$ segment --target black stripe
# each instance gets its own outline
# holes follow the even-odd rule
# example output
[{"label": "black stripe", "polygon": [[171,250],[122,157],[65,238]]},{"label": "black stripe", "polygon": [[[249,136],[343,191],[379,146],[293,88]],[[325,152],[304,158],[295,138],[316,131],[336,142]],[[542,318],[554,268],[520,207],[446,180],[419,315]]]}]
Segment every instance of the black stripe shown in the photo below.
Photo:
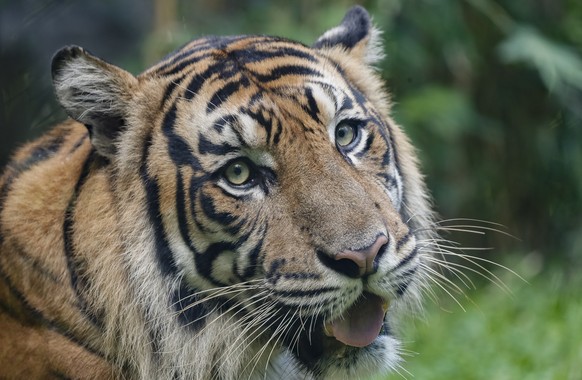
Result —
[{"label": "black stripe", "polygon": [[[185,48],[180,48],[167,55],[163,60],[171,59],[171,61],[165,64],[155,71],[161,74],[161,75],[168,76],[175,74],[181,71],[185,68],[203,59],[214,55],[216,51],[223,50],[230,44],[244,39],[253,38],[264,40],[264,39],[260,37],[240,35],[241,36],[230,36],[222,37],[210,36],[205,38],[206,41],[202,44],[188,50],[182,50]],[[195,54],[208,50],[208,53],[195,56]],[[191,44],[190,42],[185,45]]]},{"label": "black stripe", "polygon": [[196,56],[196,54],[212,49],[214,47],[211,43],[211,41],[207,41],[190,49],[185,49],[186,45],[188,45],[192,42],[189,42],[165,56],[159,61],[161,62],[168,61],[162,64],[159,68],[156,69],[156,73],[163,76],[171,76],[182,71],[186,67],[202,59],[210,54],[203,54]]},{"label": "black stripe", "polygon": [[214,93],[210,100],[208,101],[207,106],[206,113],[210,113],[217,108],[223,103],[233,94],[241,88],[245,88],[249,86],[250,83],[247,77],[242,77],[240,80],[236,81],[229,82],[222,87]]},{"label": "black stripe", "polygon": [[210,311],[203,301],[199,303],[200,299],[196,295],[196,291],[188,287],[184,284],[180,284],[179,288],[175,290],[172,296],[172,303],[177,313],[177,319],[182,325],[189,328],[190,330],[197,331],[204,327],[206,319]]},{"label": "black stripe", "polygon": [[70,155],[80,148],[89,137],[89,132],[87,131],[82,137],[77,140],[77,141],[73,146],[68,153]]},{"label": "black stripe", "polygon": [[[391,150],[387,144],[386,151],[384,153],[382,157],[382,161],[381,163],[383,167],[387,167],[391,162]],[[389,144],[389,141],[386,141],[386,143]]]},{"label": "black stripe", "polygon": [[184,95],[185,100],[189,100],[199,93],[202,87],[212,76],[216,74],[218,80],[224,81],[229,79],[240,73],[240,69],[236,66],[234,62],[224,59],[215,62],[209,66],[204,71],[193,76]]},{"label": "black stripe", "polygon": [[265,277],[269,283],[274,284],[281,278],[281,274],[280,269],[286,262],[287,261],[283,258],[279,258],[281,259],[277,259],[273,260],[265,274]]},{"label": "black stripe", "polygon": [[178,63],[171,67],[173,65],[168,64],[167,67],[156,70],[159,74],[163,76],[170,77],[176,74],[180,73],[190,66],[195,64],[207,58],[212,57],[212,52],[209,52],[197,55],[193,55],[196,53],[211,49],[211,47],[200,47],[196,52],[192,52],[192,54],[185,54],[190,58],[186,59],[183,59]]},{"label": "black stripe", "polygon": [[[316,63],[320,61],[312,54],[306,51],[304,51],[291,47],[286,47],[267,45],[258,45],[253,49],[248,49],[233,51],[232,55],[235,56],[239,64],[246,64],[270,60],[277,58],[284,58],[295,57],[304,59]],[[262,50],[266,47],[275,49],[273,50]]]},{"label": "black stripe", "polygon": [[366,98],[360,90],[346,81],[353,97],[354,97],[359,106],[365,109],[366,109],[365,104],[367,103],[367,99]]},{"label": "black stripe", "polygon": [[161,103],[160,110],[163,110],[164,106],[172,96],[175,89],[178,85],[178,83],[179,79],[175,79],[170,82],[167,86],[162,97],[162,101]]},{"label": "black stripe", "polygon": [[396,285],[396,293],[399,297],[403,296],[406,291],[414,280],[413,276],[416,271],[416,267],[411,270],[407,271],[406,276],[406,280],[405,280],[401,282]]},{"label": "black stripe", "polygon": [[227,212],[221,212],[217,211],[212,197],[207,195],[202,191],[200,193],[200,201],[202,208],[202,210],[207,218],[212,220],[219,224],[227,229],[230,234],[235,235],[239,233],[244,221],[242,221],[237,224],[233,226],[232,224],[236,222],[238,218]]},{"label": "black stripe", "polygon": [[340,288],[334,287],[324,287],[319,289],[299,290],[272,290],[272,294],[277,296],[290,298],[297,297],[306,297],[315,296],[326,293],[337,291]]},{"label": "black stripe", "polygon": [[374,134],[372,133],[371,132],[366,140],[366,143],[364,149],[363,149],[357,153],[356,152],[356,157],[360,158],[364,156],[370,149],[373,143],[374,139]]},{"label": "black stripe", "polygon": [[211,244],[203,253],[195,253],[195,259],[196,267],[198,272],[216,286],[226,286],[228,285],[212,276],[212,267],[214,262],[220,254],[226,251],[236,252],[248,239],[250,235],[243,235],[238,241],[233,243],[229,242],[219,242]]},{"label": "black stripe", "polygon": [[89,291],[90,287],[90,280],[85,271],[85,263],[76,257],[75,248],[73,241],[73,236],[75,232],[74,223],[74,218],[77,198],[83,186],[90,175],[91,169],[97,158],[97,154],[93,148],[90,153],[86,158],[72,196],[65,212],[63,227],[63,234],[64,252],[71,282],[71,286],[75,292],[79,306],[83,314],[98,328],[104,330],[103,311],[97,313],[89,307],[89,303],[85,298],[85,293]]},{"label": "black stripe", "polygon": [[264,241],[264,237],[261,237],[255,247],[248,253],[248,263],[241,276],[240,276],[242,280],[246,280],[252,277],[256,274],[260,254],[262,250]]},{"label": "black stripe", "polygon": [[411,231],[408,231],[406,235],[400,239],[397,243],[397,248],[396,246],[397,251],[406,243],[410,240],[413,235]]},{"label": "black stripe", "polygon": [[392,271],[393,272],[398,270],[406,265],[417,256],[419,251],[417,246],[403,259],[402,259]]},{"label": "black stripe", "polygon": [[223,282],[216,279],[212,276],[212,267],[213,263],[223,251],[233,251],[237,248],[233,244],[224,242],[214,243],[209,246],[205,252],[195,254],[195,260],[197,272],[208,280],[216,286],[228,286]]},{"label": "black stripe", "polygon": [[214,155],[223,156],[229,153],[235,152],[239,149],[229,144],[225,143],[219,144],[215,144],[203,135],[200,132],[199,137],[198,150],[200,154],[212,154]]},{"label": "black stripe", "polygon": [[25,308],[30,315],[52,331],[60,335],[91,353],[103,359],[106,359],[104,354],[93,348],[84,340],[71,334],[70,329],[54,320],[48,318],[39,310],[33,306],[31,304],[25,296],[25,295],[20,292],[12,282],[0,262],[0,279],[2,279],[6,285],[9,291]]},{"label": "black stripe", "polygon": [[189,145],[182,137],[175,133],[174,127],[176,120],[176,113],[177,111],[175,103],[166,113],[162,124],[162,128],[167,140],[168,152],[172,160],[176,166],[189,166],[196,170],[202,170],[200,162],[194,155]]},{"label": "black stripe", "polygon": [[267,74],[253,73],[252,75],[256,78],[261,82],[265,83],[277,80],[281,78],[281,77],[294,75],[297,76],[305,76],[322,77],[321,73],[311,68],[305,66],[297,65],[282,65],[284,66],[279,66],[273,69]]},{"label": "black stripe", "polygon": [[341,106],[340,111],[350,110],[354,108],[352,99],[347,96],[343,99]]},{"label": "black stripe", "polygon": [[[0,216],[4,208],[4,203],[13,183],[19,176],[19,175],[28,170],[37,164],[50,158],[57,152],[59,151],[65,140],[65,135],[58,135],[45,142],[34,147],[28,156],[18,161],[9,162],[5,170],[5,177],[1,188],[0,189]],[[4,241],[2,236],[0,233],[0,244]]]},{"label": "black stripe", "polygon": [[377,173],[377,176],[383,178],[387,185],[387,189],[390,190],[394,188],[397,188],[398,183],[395,177],[385,172],[381,172]]},{"label": "black stripe", "polygon": [[[386,127],[389,133],[389,144],[394,156],[394,162],[396,169],[397,173],[402,177],[402,170],[397,148],[394,139],[394,135],[392,125],[387,122]],[[417,218],[410,218],[407,211],[406,212],[406,207],[400,207],[399,213],[400,213],[402,220],[409,221],[408,223],[415,227]],[[406,189],[403,189],[401,196],[401,204],[407,204],[407,196]]]},{"label": "black stripe", "polygon": [[147,163],[153,136],[150,131],[142,155],[142,160],[140,168],[140,175],[146,194],[148,213],[150,221],[154,231],[154,236],[156,248],[156,256],[163,275],[176,275],[178,270],[165,233],[161,215],[159,199],[159,187],[155,179],[151,178],[147,171]]},{"label": "black stripe", "polygon": [[305,90],[305,96],[307,100],[307,105],[302,105],[302,107],[307,113],[311,118],[313,120],[318,123],[320,123],[319,113],[320,111],[318,107],[312,91],[308,86]]},{"label": "black stripe", "polygon": [[29,169],[33,166],[52,157],[57,151],[59,151],[65,140],[66,135],[57,135],[46,142],[35,147],[31,152],[25,159],[15,162],[16,165],[9,164],[10,169],[16,172],[20,173]]},{"label": "black stripe", "polygon": [[293,273],[285,273],[281,275],[281,277],[286,279],[301,280],[307,280],[320,279],[321,275],[316,273],[300,272],[295,272]]},{"label": "black stripe", "polygon": [[196,95],[197,95],[204,84],[207,80],[210,75],[206,76],[208,69],[207,71],[194,75],[186,89],[184,96],[185,100],[190,100]]},{"label": "black stripe", "polygon": [[[225,126],[230,125],[236,124],[237,122],[237,116],[235,115],[225,115],[227,116],[222,116],[217,119],[213,124],[213,128],[219,133],[223,133]],[[232,128],[234,132],[238,135],[238,131],[234,128]],[[240,135],[239,138],[240,140]]]},{"label": "black stripe", "polygon": [[41,262],[36,258],[28,254],[22,247],[11,241],[8,249],[10,249],[13,253],[19,257],[35,271],[40,275],[53,282],[58,283],[62,282],[57,274],[53,273],[43,266]]},{"label": "black stripe", "polygon": [[204,182],[208,180],[208,176],[202,176],[198,177],[192,176],[190,183],[188,196],[191,201],[190,204],[190,214],[192,217],[196,226],[203,233],[213,234],[213,232],[202,223],[198,218],[199,214],[201,217],[202,213],[197,211],[197,201],[199,197],[197,195],[200,189]]},{"label": "black stripe", "polygon": [[[248,108],[244,108],[240,111],[246,114],[250,117],[254,119],[257,123],[265,129],[266,135],[266,140],[269,141],[271,140],[271,136],[273,125],[273,120],[274,118],[272,114],[266,110],[262,110],[260,109],[256,112]],[[270,117],[265,117],[266,114]]]},{"label": "black stripe", "polygon": [[186,202],[183,179],[180,169],[178,168],[176,171],[176,211],[178,220],[178,224],[180,232],[182,238],[186,243],[192,252],[197,252],[190,237],[188,230],[188,223],[186,213]]},{"label": "black stripe", "polygon": [[65,374],[59,371],[53,370],[51,370],[50,373],[51,377],[55,379],[64,380],[72,380],[72,378]]}]

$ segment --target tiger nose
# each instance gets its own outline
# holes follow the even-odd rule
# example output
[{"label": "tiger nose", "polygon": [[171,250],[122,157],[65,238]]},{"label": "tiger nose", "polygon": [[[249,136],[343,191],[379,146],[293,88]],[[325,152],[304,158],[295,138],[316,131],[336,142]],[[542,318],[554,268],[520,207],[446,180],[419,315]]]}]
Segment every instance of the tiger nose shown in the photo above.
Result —
[{"label": "tiger nose", "polygon": [[388,242],[388,238],[384,235],[379,235],[374,243],[371,245],[362,249],[356,250],[348,250],[338,253],[334,258],[336,263],[332,264],[332,269],[333,269],[347,276],[355,278],[362,277],[375,273],[377,269],[375,261],[379,253]]}]

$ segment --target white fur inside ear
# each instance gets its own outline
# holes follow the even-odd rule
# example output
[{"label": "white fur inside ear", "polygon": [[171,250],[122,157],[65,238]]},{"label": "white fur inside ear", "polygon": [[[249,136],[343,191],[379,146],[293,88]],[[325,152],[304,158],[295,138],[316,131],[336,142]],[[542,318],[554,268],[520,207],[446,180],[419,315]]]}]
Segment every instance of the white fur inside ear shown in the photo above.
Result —
[{"label": "white fur inside ear", "polygon": [[365,63],[371,66],[376,66],[385,58],[385,54],[383,46],[382,35],[383,32],[375,26],[372,27],[368,42],[367,41],[366,52],[364,58]]},{"label": "white fur inside ear", "polygon": [[69,116],[83,124],[88,128],[91,137],[91,141],[98,153],[105,157],[112,158],[116,151],[115,142],[120,132],[124,130],[130,102],[137,84],[137,79],[129,73],[96,57],[91,55],[79,47],[72,46],[61,49],[53,58],[52,69],[53,83],[58,100]]},{"label": "white fur inside ear", "polygon": [[54,80],[55,92],[61,104],[70,116],[79,121],[86,124],[91,124],[98,115],[113,115],[121,113],[123,107],[120,99],[122,95],[115,77],[111,72],[84,57],[79,57],[65,64],[59,71]]},{"label": "white fur inside ear", "polygon": [[340,24],[340,25],[328,30],[322,35],[320,36],[315,44],[316,47],[318,47],[318,44],[323,43],[326,41],[336,41],[341,40],[341,36],[345,35],[348,33],[348,29],[342,24]]}]

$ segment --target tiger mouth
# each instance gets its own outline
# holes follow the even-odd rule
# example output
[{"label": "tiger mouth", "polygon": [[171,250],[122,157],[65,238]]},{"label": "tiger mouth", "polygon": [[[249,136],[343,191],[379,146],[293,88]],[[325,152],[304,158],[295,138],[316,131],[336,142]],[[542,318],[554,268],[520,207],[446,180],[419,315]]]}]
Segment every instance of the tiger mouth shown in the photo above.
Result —
[{"label": "tiger mouth", "polygon": [[296,352],[297,357],[305,364],[312,367],[322,356],[333,356],[337,358],[341,358],[358,351],[372,344],[379,336],[388,334],[388,327],[385,321],[389,306],[389,300],[368,292],[364,292],[350,307],[337,317],[326,321],[320,320],[315,323],[311,331],[303,331],[297,343]]},{"label": "tiger mouth", "polygon": [[348,310],[337,318],[324,324],[323,329],[324,335],[334,338],[345,345],[355,347],[364,347],[370,345],[379,335],[384,324],[385,317],[389,306],[389,301],[370,293],[364,293]]}]

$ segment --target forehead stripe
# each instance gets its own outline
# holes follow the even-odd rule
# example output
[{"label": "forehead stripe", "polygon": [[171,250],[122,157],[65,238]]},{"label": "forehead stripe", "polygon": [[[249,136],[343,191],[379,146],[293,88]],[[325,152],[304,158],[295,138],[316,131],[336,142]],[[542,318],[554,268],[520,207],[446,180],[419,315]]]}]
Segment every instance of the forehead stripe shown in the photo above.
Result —
[{"label": "forehead stripe", "polygon": [[167,141],[168,153],[173,162],[178,166],[189,166],[196,170],[202,170],[202,167],[198,159],[193,155],[189,145],[182,137],[175,133],[174,128],[176,117],[176,108],[175,104],[166,113],[162,125],[162,129]]},{"label": "forehead stripe", "polygon": [[306,66],[296,65],[283,65],[273,68],[270,73],[266,74],[253,73],[253,76],[261,82],[268,82],[277,80],[284,76],[295,75],[303,76],[307,76],[322,77],[322,74],[312,68]]},{"label": "forehead stripe", "polygon": [[249,86],[249,79],[243,76],[240,80],[236,81],[229,82],[214,93],[212,97],[208,102],[206,112],[209,113],[220,106],[224,102],[233,94],[241,88],[245,88]]}]

